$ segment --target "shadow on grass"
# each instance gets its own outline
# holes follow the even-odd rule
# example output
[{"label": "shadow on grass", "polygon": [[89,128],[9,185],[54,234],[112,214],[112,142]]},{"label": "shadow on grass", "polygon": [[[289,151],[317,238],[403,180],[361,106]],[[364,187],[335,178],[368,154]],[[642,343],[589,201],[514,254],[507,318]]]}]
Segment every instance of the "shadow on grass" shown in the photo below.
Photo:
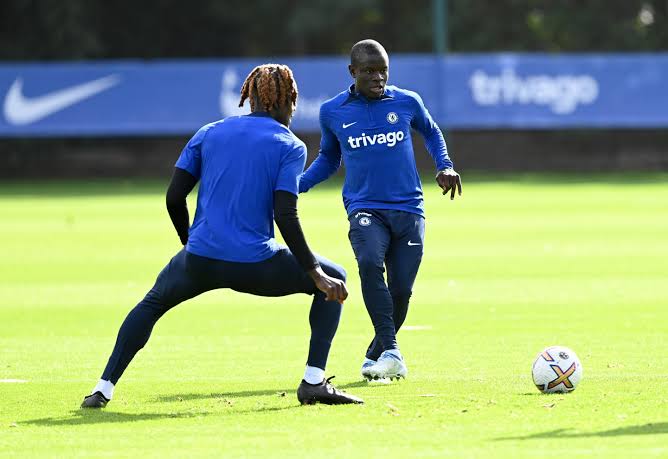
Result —
[{"label": "shadow on grass", "polygon": [[254,390],[231,392],[196,393],[176,394],[161,396],[152,401],[153,403],[176,402],[207,399],[238,398],[265,396],[288,397],[295,396],[296,388],[290,388],[292,389],[275,390],[277,389],[265,390]]},{"label": "shadow on grass", "polygon": [[576,438],[585,438],[598,437],[602,438],[609,437],[641,435],[668,434],[668,422],[663,422],[659,423],[650,423],[639,425],[622,427],[608,430],[593,432],[574,432],[570,429],[560,429],[523,436],[509,437],[503,437],[495,439],[497,441],[520,440],[545,439]]},{"label": "shadow on grass", "polygon": [[[374,382],[370,383],[366,381],[362,380],[363,381],[357,381],[339,385],[335,386],[340,389],[361,388],[372,388],[385,387],[388,385],[378,382],[374,383]],[[397,382],[393,384],[400,384]],[[393,383],[388,384],[392,385]]]},{"label": "shadow on grass", "polygon": [[72,426],[105,423],[123,423],[173,418],[193,418],[211,415],[207,412],[196,413],[192,412],[160,413],[121,413],[102,410],[81,410],[72,410],[69,415],[57,417],[50,417],[34,419],[21,422],[23,424],[41,426],[63,426],[70,425]]},{"label": "shadow on grass", "polygon": [[[228,399],[263,396],[273,396],[279,398],[285,397],[296,400],[296,387],[288,389],[279,389],[257,390],[221,392],[203,393],[193,393],[175,394],[160,396],[153,400],[152,403],[178,402],[195,400],[218,399]],[[369,384],[365,381],[357,381],[340,385],[333,383],[337,388],[342,389],[383,386],[381,384],[375,385]]]},{"label": "shadow on grass", "polygon": [[20,424],[51,427],[56,426],[70,426],[113,423],[128,423],[146,421],[169,419],[178,419],[199,418],[211,416],[224,416],[254,413],[275,412],[298,408],[301,406],[296,404],[295,405],[276,407],[259,407],[247,409],[236,409],[232,407],[218,411],[190,411],[155,413],[154,412],[134,413],[124,413],[102,410],[83,409],[70,411],[69,415],[54,417],[39,418],[20,422]]}]

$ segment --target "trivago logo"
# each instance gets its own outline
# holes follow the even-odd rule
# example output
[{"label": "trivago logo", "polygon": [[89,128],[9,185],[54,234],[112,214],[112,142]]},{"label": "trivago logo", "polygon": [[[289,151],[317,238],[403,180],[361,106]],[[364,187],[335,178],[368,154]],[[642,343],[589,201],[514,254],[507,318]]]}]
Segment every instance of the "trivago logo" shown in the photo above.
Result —
[{"label": "trivago logo", "polygon": [[406,135],[401,131],[395,131],[386,133],[376,134],[369,136],[363,133],[361,137],[355,137],[349,136],[347,140],[352,149],[369,146],[385,144],[389,147],[394,147],[399,142],[403,141]]},{"label": "trivago logo", "polygon": [[476,70],[470,78],[469,83],[474,101],[479,105],[486,106],[519,104],[524,105],[532,104],[549,107],[553,113],[561,115],[569,114],[575,111],[578,105],[587,105],[592,103],[597,99],[599,92],[598,82],[591,75],[573,75],[569,74],[553,75],[539,74],[523,76],[518,76],[513,69],[503,69],[500,75],[491,75],[481,70]]}]

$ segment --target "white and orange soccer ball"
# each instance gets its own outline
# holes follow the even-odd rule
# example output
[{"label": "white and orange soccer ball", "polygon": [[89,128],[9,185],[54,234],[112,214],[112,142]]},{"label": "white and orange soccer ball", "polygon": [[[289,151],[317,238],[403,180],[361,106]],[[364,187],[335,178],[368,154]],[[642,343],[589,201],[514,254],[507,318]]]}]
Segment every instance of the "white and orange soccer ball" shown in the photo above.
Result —
[{"label": "white and orange soccer ball", "polygon": [[539,390],[544,393],[560,393],[571,392],[576,388],[582,377],[583,371],[580,361],[575,353],[568,348],[561,346],[552,346],[547,348],[539,354],[533,364],[532,371],[534,383]]}]

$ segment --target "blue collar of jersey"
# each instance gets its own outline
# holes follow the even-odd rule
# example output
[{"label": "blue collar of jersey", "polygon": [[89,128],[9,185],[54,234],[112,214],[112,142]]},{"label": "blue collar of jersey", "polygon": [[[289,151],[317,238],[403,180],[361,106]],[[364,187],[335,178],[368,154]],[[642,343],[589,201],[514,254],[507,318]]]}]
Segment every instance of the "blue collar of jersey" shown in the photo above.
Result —
[{"label": "blue collar of jersey", "polygon": [[380,100],[388,99],[392,99],[394,97],[387,93],[387,87],[386,89],[379,99],[368,99],[363,95],[355,91],[355,86],[353,83],[348,89],[348,96],[342,105],[345,105],[357,99],[364,102]]},{"label": "blue collar of jersey", "polygon": [[265,111],[256,111],[248,114],[247,116],[266,117],[271,117],[270,113],[269,113]]}]

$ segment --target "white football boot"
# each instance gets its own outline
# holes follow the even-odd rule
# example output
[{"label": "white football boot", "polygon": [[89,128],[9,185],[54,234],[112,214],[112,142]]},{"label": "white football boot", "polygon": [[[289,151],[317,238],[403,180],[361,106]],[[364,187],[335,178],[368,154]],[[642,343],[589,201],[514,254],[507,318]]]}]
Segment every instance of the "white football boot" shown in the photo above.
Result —
[{"label": "white football boot", "polygon": [[368,371],[369,368],[375,364],[376,364],[376,361],[374,360],[369,359],[365,357],[361,369],[361,376],[365,379],[369,380],[372,379]]},{"label": "white football boot", "polygon": [[375,364],[372,365],[365,369],[365,373],[369,375],[368,379],[372,380],[387,379],[393,380],[394,379],[405,378],[407,374],[407,368],[401,356],[396,354],[390,350],[383,352]]}]

